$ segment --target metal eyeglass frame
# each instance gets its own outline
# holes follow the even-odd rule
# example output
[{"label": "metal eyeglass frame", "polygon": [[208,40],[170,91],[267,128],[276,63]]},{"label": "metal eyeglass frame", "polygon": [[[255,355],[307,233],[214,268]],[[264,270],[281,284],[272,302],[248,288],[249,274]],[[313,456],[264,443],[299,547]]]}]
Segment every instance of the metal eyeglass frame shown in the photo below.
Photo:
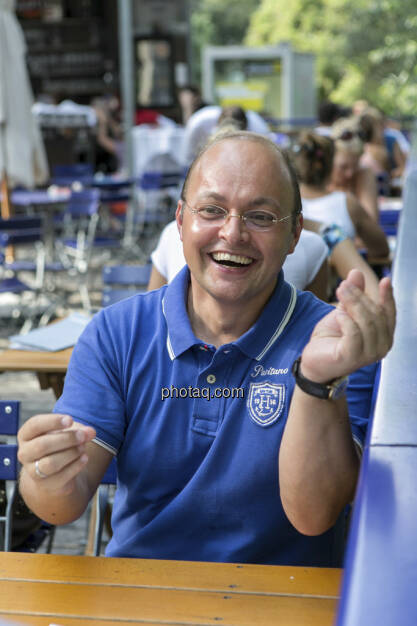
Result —
[{"label": "metal eyeglass frame", "polygon": [[[201,211],[210,206],[219,209],[224,212],[223,216],[218,216],[218,220],[222,219],[221,224],[226,223],[229,218],[236,217],[242,221],[248,229],[263,231],[271,230],[276,224],[284,221],[292,217],[292,213],[280,218],[276,217],[271,213],[267,211],[262,211],[272,216],[272,224],[265,226],[257,226],[248,221],[247,214],[256,209],[254,209],[242,214],[234,214],[225,208],[215,204],[209,204],[198,209],[192,208],[183,198],[182,200],[183,204],[187,207],[192,214],[196,215],[200,215]],[[208,224],[217,220],[216,219],[210,220],[200,216],[202,220]]]}]

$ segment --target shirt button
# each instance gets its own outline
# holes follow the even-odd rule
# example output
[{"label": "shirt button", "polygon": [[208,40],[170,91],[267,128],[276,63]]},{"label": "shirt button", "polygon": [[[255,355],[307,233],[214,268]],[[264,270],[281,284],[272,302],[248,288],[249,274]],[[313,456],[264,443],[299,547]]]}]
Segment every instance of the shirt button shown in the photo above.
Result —
[{"label": "shirt button", "polygon": [[213,383],[217,380],[216,379],[215,375],[211,374],[209,374],[206,379],[208,383],[212,384]]}]

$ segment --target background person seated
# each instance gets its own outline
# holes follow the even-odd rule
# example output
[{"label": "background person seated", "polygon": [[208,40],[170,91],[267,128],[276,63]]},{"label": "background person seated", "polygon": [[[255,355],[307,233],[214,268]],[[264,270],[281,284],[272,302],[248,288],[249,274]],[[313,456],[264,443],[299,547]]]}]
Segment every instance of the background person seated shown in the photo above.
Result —
[{"label": "background person seated", "polygon": [[317,134],[327,136],[331,136],[333,124],[341,117],[342,113],[341,107],[337,104],[331,101],[324,101],[320,103],[318,110],[318,117],[319,125],[313,130]]},{"label": "background person seated", "polygon": [[402,176],[406,162],[406,158],[395,138],[385,133],[384,117],[377,109],[371,108],[367,108],[359,117],[359,125],[363,134],[364,144],[364,152],[360,159],[360,165],[372,169],[379,183],[379,195],[390,195],[390,180]]},{"label": "background person seated", "polygon": [[[391,117],[386,116],[386,115],[378,109],[378,114],[382,115],[384,126],[384,135],[386,139],[389,138],[393,139],[397,142],[406,160],[409,155],[411,147],[409,141],[404,132],[402,132],[401,124],[396,120]],[[352,108],[353,115],[360,117],[363,114],[369,109],[372,108],[367,100],[357,100],[354,104]]]},{"label": "background person seated", "polygon": [[181,122],[184,126],[188,121],[192,114],[206,105],[202,98],[200,89],[196,85],[188,84],[180,87],[177,92],[177,96],[181,111]]},{"label": "background person seated", "polygon": [[317,135],[310,132],[302,132],[299,137],[298,143],[293,146],[294,163],[299,178],[304,217],[326,224],[335,223],[353,240],[358,237],[366,248],[370,256],[387,256],[389,252],[389,247],[382,229],[370,217],[352,194],[342,191],[328,191],[328,183],[333,169],[334,143],[330,138]]},{"label": "background person seated", "polygon": [[335,152],[332,170],[328,185],[329,190],[335,190],[347,192],[353,194],[372,220],[377,223],[379,222],[378,191],[376,177],[370,168],[360,167],[360,159],[363,153],[364,146],[361,131],[356,117],[340,118],[332,127],[332,138],[335,142]]},{"label": "background person seated", "polygon": [[123,130],[120,118],[120,107],[118,99],[114,96],[95,97],[92,101],[91,104],[96,114],[97,122],[95,141],[95,163],[94,167],[95,171],[107,174],[115,173],[120,170],[122,163],[123,141]]}]

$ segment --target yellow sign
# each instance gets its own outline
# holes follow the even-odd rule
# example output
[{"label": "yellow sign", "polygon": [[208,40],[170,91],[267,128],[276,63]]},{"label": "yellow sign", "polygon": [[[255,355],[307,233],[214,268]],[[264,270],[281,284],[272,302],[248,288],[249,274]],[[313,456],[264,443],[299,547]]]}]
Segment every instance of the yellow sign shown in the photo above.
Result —
[{"label": "yellow sign", "polygon": [[251,79],[244,82],[237,83],[233,82],[221,82],[217,83],[216,88],[219,104],[223,107],[225,106],[238,105],[245,109],[248,109],[259,112],[263,111],[265,107],[265,100],[266,94],[269,88],[267,81]]}]

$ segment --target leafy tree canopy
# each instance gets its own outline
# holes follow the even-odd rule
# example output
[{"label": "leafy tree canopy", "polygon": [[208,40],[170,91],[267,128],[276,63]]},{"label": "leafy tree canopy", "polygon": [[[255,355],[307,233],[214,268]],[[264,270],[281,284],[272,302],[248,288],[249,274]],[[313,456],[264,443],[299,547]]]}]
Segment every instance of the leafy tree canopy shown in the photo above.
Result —
[{"label": "leafy tree canopy", "polygon": [[200,50],[207,45],[220,45],[243,44],[255,46],[273,45],[288,40],[297,51],[315,53],[319,98],[330,98],[344,105],[352,104],[356,99],[365,99],[392,115],[417,115],[417,0],[190,0],[194,79],[200,80]]},{"label": "leafy tree canopy", "polygon": [[317,77],[320,96],[330,98],[346,106],[358,99],[365,99],[392,115],[416,115],[417,109],[417,0],[314,0],[261,0],[257,9],[252,15],[245,42],[254,46],[276,44],[283,41],[290,41],[296,50],[315,53],[317,61]]},{"label": "leafy tree canopy", "polygon": [[251,15],[259,6],[259,0],[190,0],[191,12],[191,34],[194,80],[200,80],[201,50],[208,45],[241,45],[249,25]]}]

